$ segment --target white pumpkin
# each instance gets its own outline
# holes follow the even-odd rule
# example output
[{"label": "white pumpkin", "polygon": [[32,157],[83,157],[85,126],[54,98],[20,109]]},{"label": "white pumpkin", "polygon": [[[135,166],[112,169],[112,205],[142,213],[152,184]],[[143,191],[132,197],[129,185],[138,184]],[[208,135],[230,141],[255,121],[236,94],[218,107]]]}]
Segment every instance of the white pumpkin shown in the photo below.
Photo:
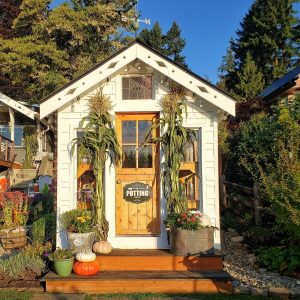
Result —
[{"label": "white pumpkin", "polygon": [[211,227],[212,225],[212,224],[211,220],[209,216],[205,214],[202,214],[201,217],[201,225],[205,227]]},{"label": "white pumpkin", "polygon": [[76,260],[80,262],[92,262],[96,260],[96,254],[92,252],[78,252],[76,256]]},{"label": "white pumpkin", "polygon": [[99,242],[95,242],[93,246],[93,250],[95,253],[104,254],[108,254],[112,251],[112,247],[110,243],[107,241],[97,241]]}]

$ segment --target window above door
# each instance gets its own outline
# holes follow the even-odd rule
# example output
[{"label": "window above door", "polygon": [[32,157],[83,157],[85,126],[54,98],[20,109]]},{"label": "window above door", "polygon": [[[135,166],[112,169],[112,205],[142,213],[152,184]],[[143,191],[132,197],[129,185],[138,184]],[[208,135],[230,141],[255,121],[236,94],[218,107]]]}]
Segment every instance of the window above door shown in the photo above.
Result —
[{"label": "window above door", "polygon": [[125,100],[152,100],[153,98],[152,80],[152,76],[150,75],[143,76],[139,75],[135,76],[122,77],[122,99]]}]

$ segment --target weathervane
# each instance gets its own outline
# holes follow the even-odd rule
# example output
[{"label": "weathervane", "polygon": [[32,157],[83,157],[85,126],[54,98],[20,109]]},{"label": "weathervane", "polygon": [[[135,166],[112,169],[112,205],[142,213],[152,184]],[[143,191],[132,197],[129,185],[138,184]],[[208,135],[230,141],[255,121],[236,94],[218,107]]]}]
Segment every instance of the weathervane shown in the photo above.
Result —
[{"label": "weathervane", "polygon": [[[120,16],[122,21],[125,22],[131,21],[132,23],[133,28],[135,32],[135,36],[137,37],[137,31],[139,28],[139,23],[145,23],[146,25],[150,25],[151,22],[150,19],[139,19],[141,12],[137,13],[136,6],[138,2],[138,0],[132,0],[134,1],[129,1],[123,5],[124,6],[116,9],[115,10]],[[135,9],[135,13],[133,18],[129,18],[124,15],[122,14],[127,12],[132,9],[133,8]]]}]

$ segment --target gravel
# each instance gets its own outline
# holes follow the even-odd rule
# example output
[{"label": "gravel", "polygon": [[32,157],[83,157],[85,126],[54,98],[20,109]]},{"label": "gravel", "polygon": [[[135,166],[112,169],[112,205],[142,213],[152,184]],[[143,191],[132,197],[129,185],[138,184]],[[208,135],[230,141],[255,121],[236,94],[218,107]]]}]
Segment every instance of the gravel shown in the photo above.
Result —
[{"label": "gravel", "polygon": [[237,245],[231,242],[231,239],[236,233],[221,231],[222,243],[222,251],[225,255],[224,266],[224,270],[228,272],[234,279],[233,284],[235,286],[246,286],[258,288],[265,288],[276,287],[294,289],[300,289],[300,280],[293,278],[285,276],[281,276],[279,273],[269,272],[265,269],[255,269],[249,262],[249,254],[242,244]]}]

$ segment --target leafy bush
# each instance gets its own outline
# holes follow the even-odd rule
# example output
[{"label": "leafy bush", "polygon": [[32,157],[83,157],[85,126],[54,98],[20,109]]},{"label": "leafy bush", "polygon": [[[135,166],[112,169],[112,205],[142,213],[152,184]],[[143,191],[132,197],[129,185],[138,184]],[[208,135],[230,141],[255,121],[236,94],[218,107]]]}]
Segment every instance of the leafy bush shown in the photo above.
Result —
[{"label": "leafy bush", "polygon": [[274,246],[276,247],[271,247],[267,249],[260,250],[258,257],[258,261],[269,270],[273,271],[277,271],[283,274],[287,275],[291,275],[295,272],[300,272],[300,246],[282,247]]},{"label": "leafy bush", "polygon": [[244,235],[244,240],[246,244],[250,246],[251,249],[256,249],[262,245],[274,245],[274,241],[276,243],[278,240],[278,236],[276,239],[275,234],[271,227],[251,226],[247,228],[247,230],[242,232],[243,237]]},{"label": "leafy bush", "polygon": [[63,229],[69,232],[82,233],[86,233],[92,231],[93,225],[93,215],[91,211],[84,210],[78,209],[74,209],[65,212],[61,215],[60,219],[61,223]]},{"label": "leafy bush", "polygon": [[273,115],[260,114],[253,116],[250,122],[246,123],[241,131],[241,138],[239,148],[240,162],[244,169],[254,177],[260,185],[260,190],[264,192],[271,204],[271,208],[277,213],[276,221],[288,235],[293,240],[300,240],[300,162],[299,158],[300,142],[300,126],[299,122],[300,110],[300,97],[297,97],[294,102],[288,106],[284,105],[280,105],[275,109]]},{"label": "leafy bush", "polygon": [[48,241],[54,244],[56,232],[56,214],[54,213],[50,213],[45,215],[33,222],[32,227],[31,234],[32,232],[32,241],[34,245],[43,244]]},{"label": "leafy bush", "polygon": [[6,259],[0,259],[0,278],[4,280],[10,281],[19,280],[33,280],[42,274],[45,269],[45,263],[40,256],[36,255],[37,254],[25,250],[17,254]]}]

